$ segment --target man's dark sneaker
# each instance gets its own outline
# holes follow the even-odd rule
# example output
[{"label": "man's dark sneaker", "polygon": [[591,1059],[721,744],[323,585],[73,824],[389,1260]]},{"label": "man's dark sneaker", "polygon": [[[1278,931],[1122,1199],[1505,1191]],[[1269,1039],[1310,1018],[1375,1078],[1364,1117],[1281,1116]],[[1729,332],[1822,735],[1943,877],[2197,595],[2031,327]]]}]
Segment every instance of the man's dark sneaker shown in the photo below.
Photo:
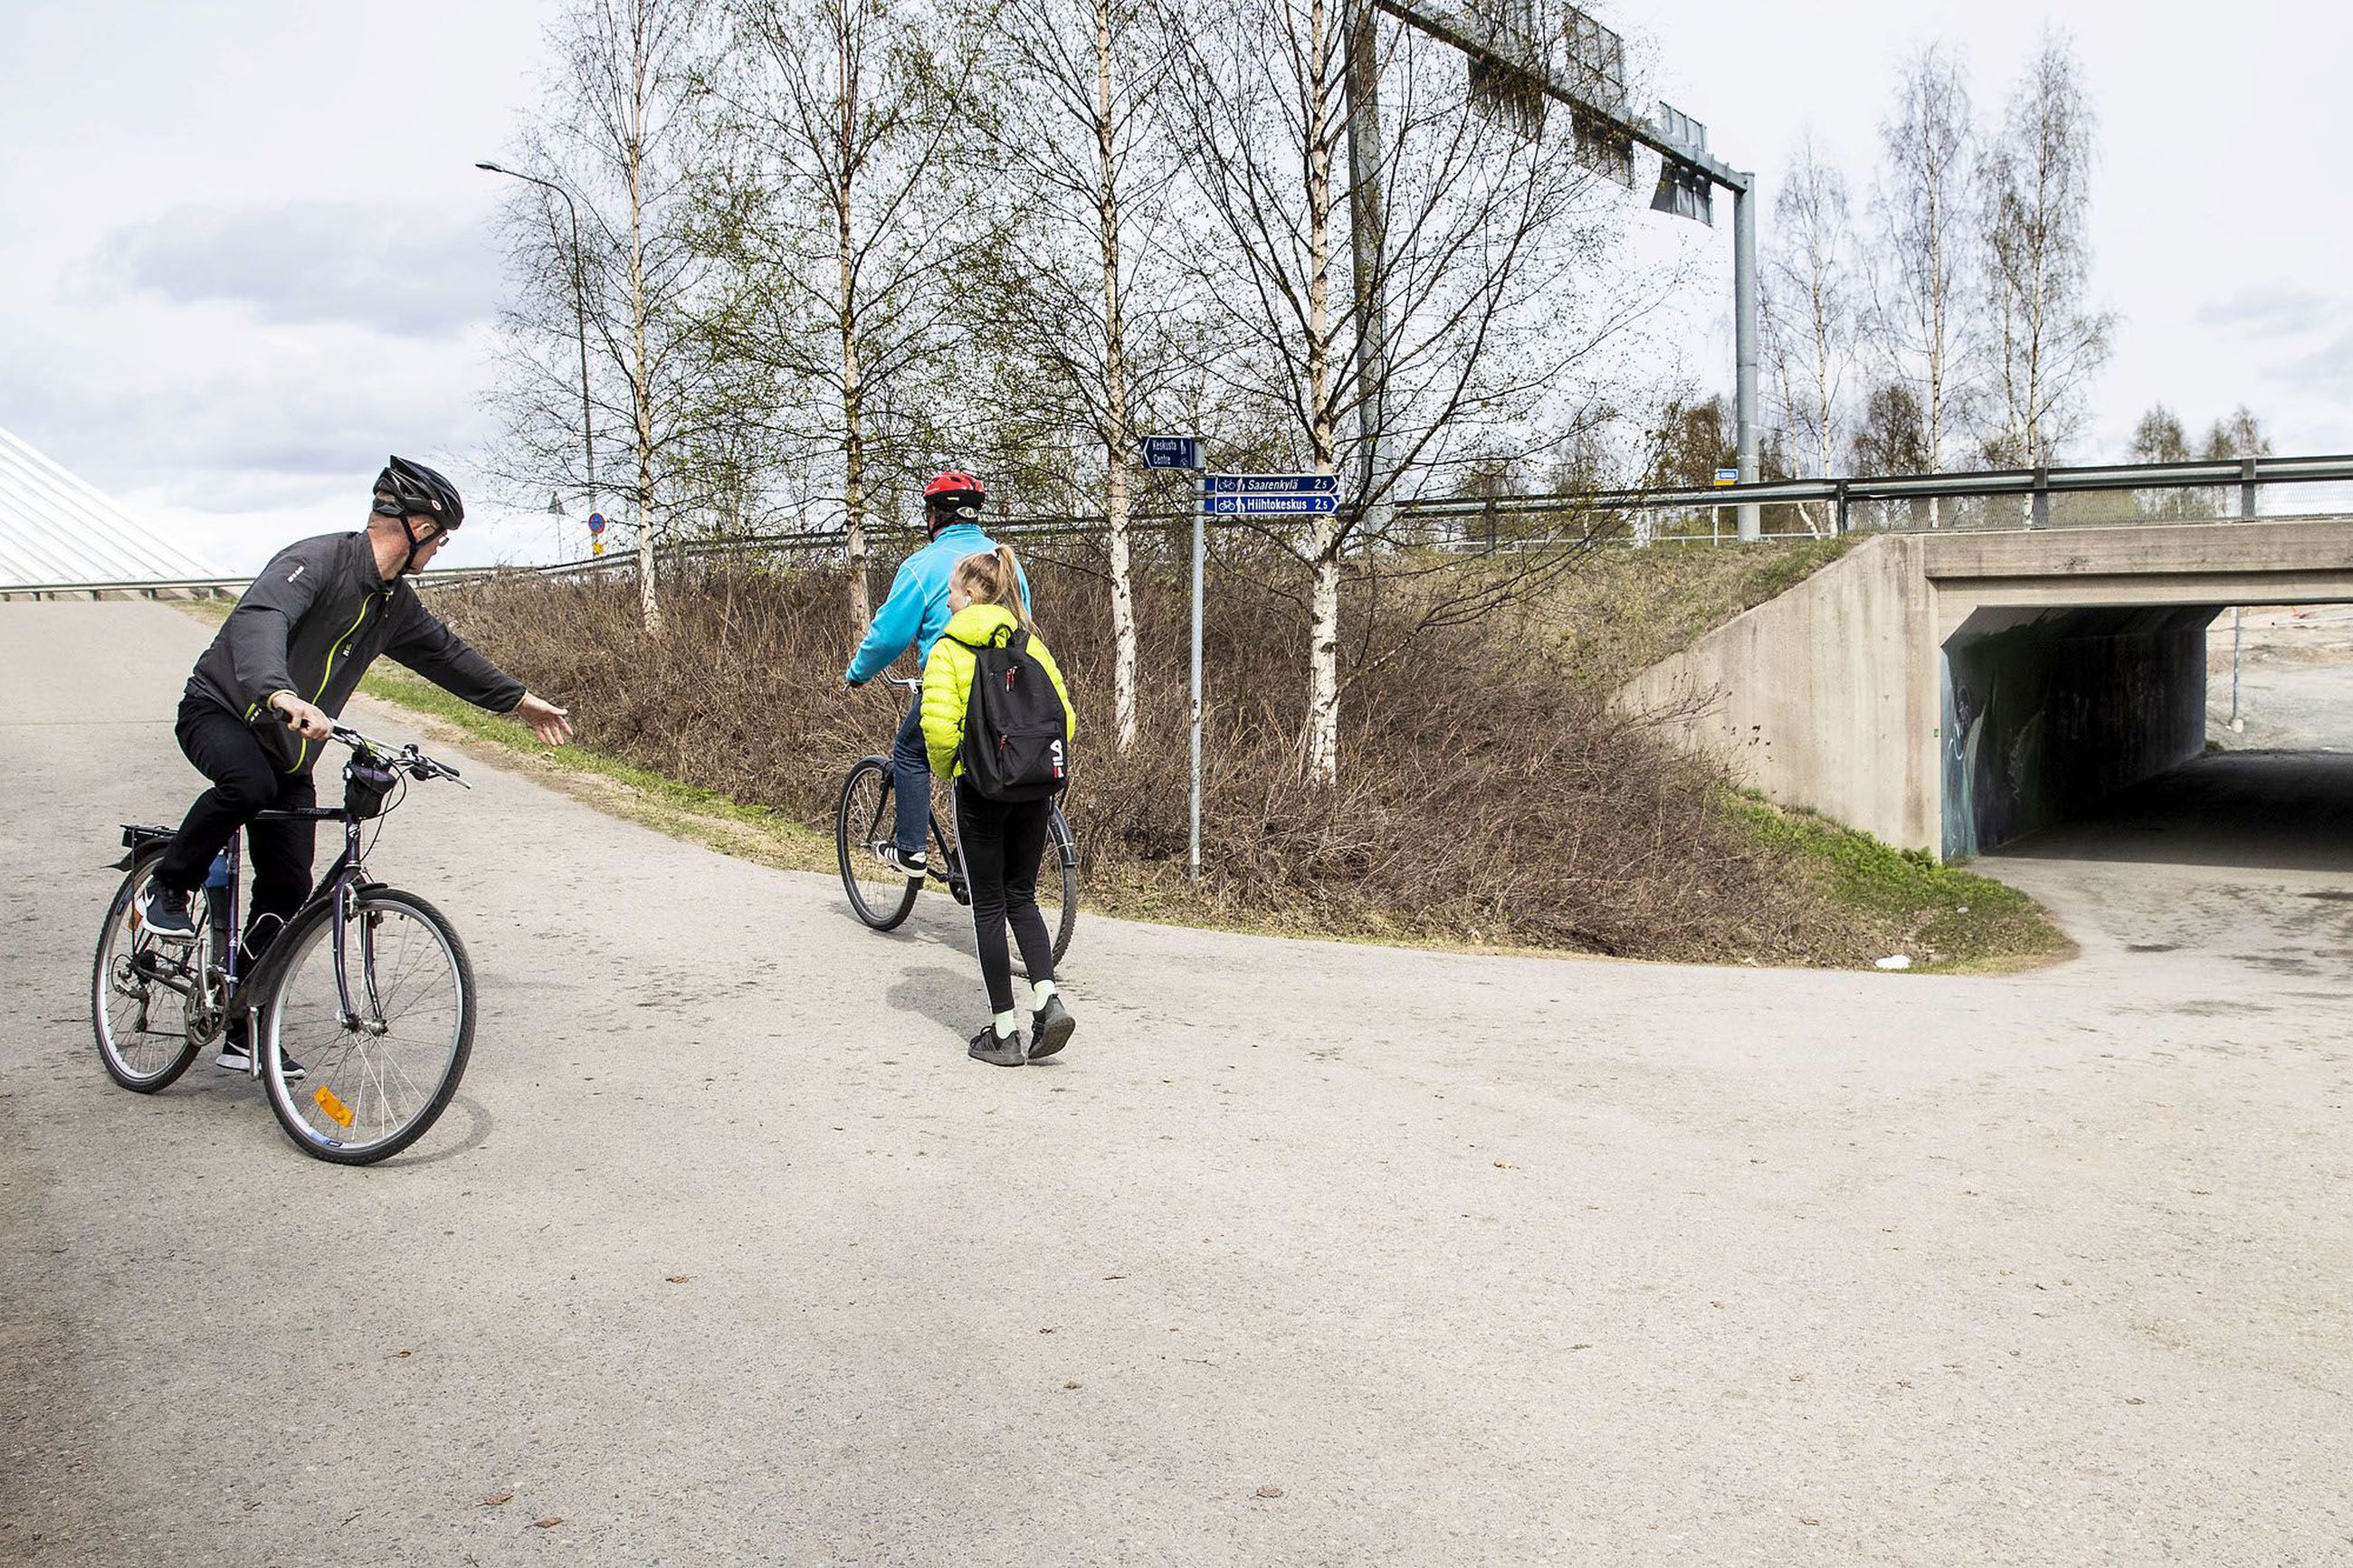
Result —
[{"label": "man's dark sneaker", "polygon": [[195,935],[190,906],[190,893],[152,879],[137,910],[140,922],[148,933],[160,940],[192,941]]},{"label": "man's dark sneaker", "polygon": [[1026,1061],[1022,1037],[1018,1031],[1008,1037],[997,1037],[992,1026],[984,1028],[972,1038],[968,1053],[973,1059],[1002,1067],[1018,1067]]},{"label": "man's dark sneaker", "polygon": [[1058,992],[1050,995],[1044,1005],[1034,1013],[1031,1021],[1032,1042],[1028,1058],[1033,1061],[1054,1055],[1067,1044],[1075,1029],[1075,1021]]},{"label": "man's dark sneaker", "polygon": [[913,880],[923,880],[929,872],[927,852],[923,850],[904,851],[893,844],[885,847],[880,855],[884,865]]},{"label": "man's dark sneaker", "polygon": [[[225,1036],[216,1064],[221,1069],[250,1073],[253,1069],[253,1058],[245,1037],[245,1030],[243,1025],[232,1025]],[[284,1058],[285,1077],[289,1082],[300,1080],[306,1077],[306,1072],[300,1063],[290,1057]]]}]

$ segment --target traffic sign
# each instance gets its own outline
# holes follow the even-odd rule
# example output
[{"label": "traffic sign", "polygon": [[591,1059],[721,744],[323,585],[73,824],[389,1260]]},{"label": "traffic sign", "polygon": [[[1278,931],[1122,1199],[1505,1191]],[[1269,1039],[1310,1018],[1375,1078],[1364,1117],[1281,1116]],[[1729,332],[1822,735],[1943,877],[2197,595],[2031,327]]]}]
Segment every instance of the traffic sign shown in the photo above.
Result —
[{"label": "traffic sign", "polygon": [[1200,441],[1197,437],[1145,436],[1141,438],[1142,456],[1145,467],[1155,468],[1197,469],[1202,466],[1199,454]]},{"label": "traffic sign", "polygon": [[1242,494],[1205,496],[1203,510],[1211,515],[1326,514],[1337,510],[1337,497],[1330,494]]},{"label": "traffic sign", "polygon": [[[1211,495],[1330,495],[1337,492],[1336,476],[1321,474],[1284,475],[1248,475],[1219,474],[1205,477],[1205,493]],[[1335,509],[1329,506],[1312,510],[1329,511]]]},{"label": "traffic sign", "polygon": [[1715,469],[1714,483],[1715,487],[1729,487],[1736,484],[1738,478],[1737,468],[1724,467]]},{"label": "traffic sign", "polygon": [[587,525],[592,534],[600,533],[607,525],[607,521],[602,513],[592,513],[587,521]]}]

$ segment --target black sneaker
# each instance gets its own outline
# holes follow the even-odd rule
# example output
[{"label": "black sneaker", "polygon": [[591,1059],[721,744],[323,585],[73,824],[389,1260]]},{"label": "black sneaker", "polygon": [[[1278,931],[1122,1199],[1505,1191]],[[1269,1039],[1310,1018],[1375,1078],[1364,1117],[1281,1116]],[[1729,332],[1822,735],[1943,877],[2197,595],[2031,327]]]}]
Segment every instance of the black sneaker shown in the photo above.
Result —
[{"label": "black sneaker", "polygon": [[[221,1050],[216,1060],[216,1067],[226,1070],[250,1073],[254,1070],[253,1058],[241,1027],[233,1026],[224,1037]],[[290,1057],[284,1059],[285,1077],[289,1082],[301,1080],[308,1075],[301,1064]]]},{"label": "black sneaker", "polygon": [[926,851],[920,849],[911,852],[902,850],[893,844],[883,847],[879,856],[884,865],[913,880],[924,880],[928,874],[928,859]]},{"label": "black sneaker", "polygon": [[1028,1059],[1034,1061],[1054,1055],[1067,1044],[1075,1029],[1075,1021],[1058,992],[1050,995],[1044,1005],[1034,1013],[1031,1021],[1032,1042]]},{"label": "black sneaker", "polygon": [[1008,1037],[997,1037],[993,1026],[986,1027],[974,1037],[967,1054],[974,1059],[1001,1067],[1016,1067],[1023,1065],[1026,1059],[1022,1037],[1018,1031]]},{"label": "black sneaker", "polygon": [[192,941],[195,935],[190,906],[190,894],[185,890],[169,887],[159,880],[151,880],[145,894],[137,906],[139,921],[148,933],[160,940]]}]

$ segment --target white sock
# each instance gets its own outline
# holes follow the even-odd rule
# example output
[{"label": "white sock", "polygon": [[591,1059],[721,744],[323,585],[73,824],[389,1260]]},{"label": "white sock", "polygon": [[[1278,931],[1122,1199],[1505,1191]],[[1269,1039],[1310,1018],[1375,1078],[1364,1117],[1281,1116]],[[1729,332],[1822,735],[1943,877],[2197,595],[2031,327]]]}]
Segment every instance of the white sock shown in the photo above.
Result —
[{"label": "white sock", "polygon": [[1017,1012],[1009,1010],[994,1014],[993,1026],[996,1036],[1000,1039],[1010,1037],[1018,1032],[1018,1016]]},{"label": "white sock", "polygon": [[1052,981],[1036,983],[1032,988],[1032,1011],[1034,1012],[1043,1007],[1049,998],[1057,994],[1057,986]]}]

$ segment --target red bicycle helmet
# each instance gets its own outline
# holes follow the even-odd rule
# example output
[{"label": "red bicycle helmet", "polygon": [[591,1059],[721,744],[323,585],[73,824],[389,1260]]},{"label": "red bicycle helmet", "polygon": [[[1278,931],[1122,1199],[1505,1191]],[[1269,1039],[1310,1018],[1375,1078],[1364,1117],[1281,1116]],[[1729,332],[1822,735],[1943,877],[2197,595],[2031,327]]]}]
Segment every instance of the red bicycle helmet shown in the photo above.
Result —
[{"label": "red bicycle helmet", "polygon": [[947,520],[976,522],[987,492],[978,477],[965,471],[948,471],[936,475],[923,487],[927,532],[935,534]]}]

